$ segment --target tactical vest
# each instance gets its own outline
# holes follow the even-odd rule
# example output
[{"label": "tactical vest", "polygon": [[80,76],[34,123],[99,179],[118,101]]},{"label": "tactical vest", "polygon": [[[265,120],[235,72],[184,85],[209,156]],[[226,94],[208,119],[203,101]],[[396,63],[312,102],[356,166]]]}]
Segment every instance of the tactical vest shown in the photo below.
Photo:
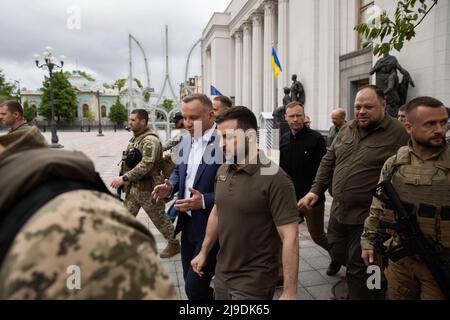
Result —
[{"label": "tactical vest", "polygon": [[[160,150],[159,154],[155,155],[156,162],[153,169],[144,176],[141,180],[149,180],[156,176],[160,176],[164,165],[163,160],[162,147],[161,142],[159,142],[160,146],[159,150]],[[139,150],[143,156],[143,142],[145,138],[151,135],[159,139],[158,135],[149,131],[137,137],[132,139],[127,147],[127,150],[125,151],[125,155],[129,153],[131,149],[135,148]],[[127,167],[126,163],[122,161],[122,170],[123,174],[127,173],[127,172],[132,170],[132,168]]]},{"label": "tactical vest", "polygon": [[[434,241],[438,242],[446,248],[450,248],[450,148],[446,148],[432,166],[414,165],[411,162],[411,157],[408,147],[403,147],[398,151],[391,170],[388,175],[401,200],[410,211],[411,214],[415,215],[418,223],[424,234],[432,237]],[[386,210],[385,217],[389,219],[397,218],[395,214],[390,210]],[[395,240],[401,241],[402,235],[393,234]]]}]

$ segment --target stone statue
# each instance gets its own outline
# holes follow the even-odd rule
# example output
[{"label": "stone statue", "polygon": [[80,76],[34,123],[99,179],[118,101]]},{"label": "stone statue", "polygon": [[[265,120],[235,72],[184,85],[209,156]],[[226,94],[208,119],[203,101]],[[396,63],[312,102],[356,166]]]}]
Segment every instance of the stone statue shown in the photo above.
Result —
[{"label": "stone statue", "polygon": [[286,107],[291,101],[292,103],[292,100],[290,94],[291,91],[290,88],[286,87],[284,89],[284,93],[285,95],[283,99],[283,106]]},{"label": "stone statue", "polygon": [[273,115],[274,121],[274,129],[278,129],[279,131],[279,139],[290,130],[288,125],[285,119],[286,106],[282,106],[275,109],[275,110],[272,115]]},{"label": "stone statue", "polygon": [[293,75],[292,76],[292,80],[293,82],[291,88],[291,101],[295,101],[299,102],[304,105],[305,103],[305,93],[303,85],[302,86],[301,82],[297,81],[297,75],[295,74]]},{"label": "stone statue", "polygon": [[[389,55],[382,58],[377,62],[372,70],[371,69],[370,75],[376,73],[376,85],[384,91],[384,93],[387,105],[387,111],[389,115],[396,118],[398,114],[398,109],[406,103],[408,90],[410,85],[414,87],[414,83],[408,71],[402,68],[396,57]],[[400,84],[397,69],[404,76]]]}]

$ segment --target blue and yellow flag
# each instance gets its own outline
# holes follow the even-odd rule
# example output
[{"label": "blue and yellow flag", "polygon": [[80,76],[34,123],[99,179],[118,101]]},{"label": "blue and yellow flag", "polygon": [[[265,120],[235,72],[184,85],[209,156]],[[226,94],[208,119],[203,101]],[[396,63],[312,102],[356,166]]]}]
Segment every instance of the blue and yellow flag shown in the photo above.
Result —
[{"label": "blue and yellow flag", "polygon": [[274,48],[272,48],[272,66],[274,70],[275,79],[276,77],[277,79],[279,75],[282,71],[282,68],[276,52]]}]

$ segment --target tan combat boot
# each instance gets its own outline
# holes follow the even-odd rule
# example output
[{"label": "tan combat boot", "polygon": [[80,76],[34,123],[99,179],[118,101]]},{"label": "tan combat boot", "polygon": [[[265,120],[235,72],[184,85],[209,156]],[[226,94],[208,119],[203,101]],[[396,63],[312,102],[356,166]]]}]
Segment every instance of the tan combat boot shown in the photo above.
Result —
[{"label": "tan combat boot", "polygon": [[160,257],[164,259],[169,258],[179,253],[180,251],[180,245],[177,241],[177,243],[169,242],[164,250],[160,253]]}]

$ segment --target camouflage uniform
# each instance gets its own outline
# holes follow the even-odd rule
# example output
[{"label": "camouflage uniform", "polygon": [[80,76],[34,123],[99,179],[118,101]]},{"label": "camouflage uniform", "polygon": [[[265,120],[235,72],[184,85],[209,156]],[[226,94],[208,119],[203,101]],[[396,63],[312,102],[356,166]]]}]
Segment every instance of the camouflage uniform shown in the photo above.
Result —
[{"label": "camouflage uniform", "polygon": [[[412,214],[416,215],[419,226],[424,234],[430,236],[433,240],[442,245],[444,249],[439,258],[450,264],[450,148],[445,145],[429,159],[423,160],[417,157],[409,145],[398,150],[397,155],[388,159],[383,167],[380,181],[392,176],[391,181],[399,196],[402,201],[410,204],[414,207]],[[387,298],[398,300],[433,299],[446,299],[423,261],[415,256],[407,256],[396,262],[390,261],[386,273],[388,285],[387,292]],[[404,236],[392,230],[383,230],[379,228],[379,218],[383,217],[388,220],[393,220],[397,217],[394,212],[388,208],[378,199],[374,197],[370,210],[370,214],[365,223],[364,232],[361,238],[361,246],[363,250],[373,250],[382,243],[389,248],[393,247],[405,240]],[[431,211],[424,208],[435,208]]]},{"label": "camouflage uniform", "polygon": [[165,204],[162,202],[156,202],[152,200],[151,192],[155,186],[164,182],[161,172],[163,166],[162,155],[162,147],[159,138],[148,130],[131,139],[125,152],[128,155],[131,149],[138,148],[142,155],[142,159],[133,169],[128,167],[124,160],[122,163],[122,174],[128,177],[128,181],[125,186],[126,198],[126,207],[133,216],[137,215],[141,207],[143,208],[156,227],[171,244],[178,245],[178,240],[174,239],[174,227],[165,213]]},{"label": "camouflage uniform", "polygon": [[[156,248],[154,239],[145,227],[130,215],[119,201],[105,193],[88,190],[76,190],[56,196],[37,210],[16,235],[0,267],[0,299],[176,299],[174,288],[156,256]],[[36,127],[27,131],[14,133],[0,137],[0,144],[7,147],[0,155],[0,174],[11,179],[13,193],[19,193],[17,197],[22,198],[26,191],[16,192],[41,184],[45,184],[45,180],[34,181],[36,176],[42,177],[47,171],[65,178],[71,174],[88,176],[95,173],[93,163],[81,153],[48,149],[44,139],[39,135]],[[36,169],[20,168],[20,160],[28,159],[32,156],[40,156],[38,163],[29,163]],[[11,196],[0,195],[0,208],[8,207]],[[68,162],[68,158],[72,160],[69,167],[63,169],[61,163]],[[22,173],[31,176],[28,180],[21,177]],[[75,265],[79,272],[72,270]]]}]

